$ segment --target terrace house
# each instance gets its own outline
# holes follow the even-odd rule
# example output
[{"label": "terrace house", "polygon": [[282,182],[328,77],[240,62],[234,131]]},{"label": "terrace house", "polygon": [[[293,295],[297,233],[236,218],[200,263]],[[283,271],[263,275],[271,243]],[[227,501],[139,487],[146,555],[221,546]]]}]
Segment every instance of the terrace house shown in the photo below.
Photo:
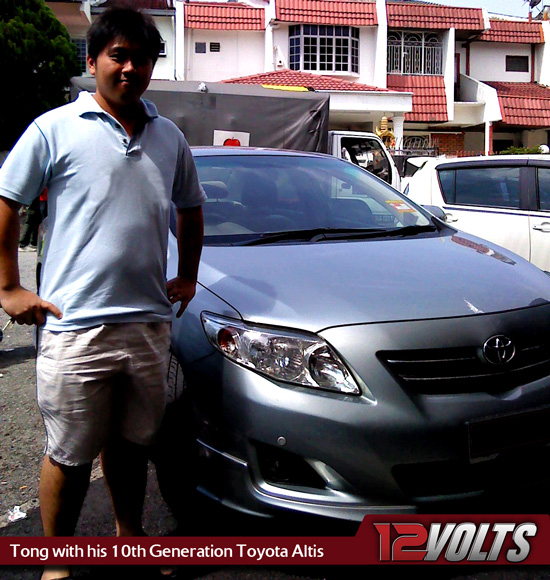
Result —
[{"label": "terrace house", "polygon": [[[494,16],[482,8],[458,8],[414,0],[235,0],[225,1],[139,0],[133,3],[152,13],[165,40],[165,52],[155,70],[155,78],[258,84],[306,86],[330,94],[330,120],[332,128],[375,131],[388,117],[398,148],[438,146],[441,152],[452,153],[498,151],[510,146],[532,146],[549,143],[550,115],[550,42],[549,21]],[[95,14],[109,6],[111,1],[88,0],[80,2],[53,2],[48,5],[71,4],[91,20]],[[79,34],[90,24],[83,24]]]}]

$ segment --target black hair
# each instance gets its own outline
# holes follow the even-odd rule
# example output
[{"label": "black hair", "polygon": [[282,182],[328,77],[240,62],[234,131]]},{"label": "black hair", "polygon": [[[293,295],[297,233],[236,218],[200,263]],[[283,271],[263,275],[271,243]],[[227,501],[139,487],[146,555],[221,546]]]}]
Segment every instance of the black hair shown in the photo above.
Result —
[{"label": "black hair", "polygon": [[104,48],[112,41],[118,38],[123,38],[131,42],[138,44],[151,59],[154,65],[158,58],[161,46],[161,36],[152,18],[145,14],[129,6],[118,6],[105,10],[93,23],[87,32],[88,54],[95,61]]}]

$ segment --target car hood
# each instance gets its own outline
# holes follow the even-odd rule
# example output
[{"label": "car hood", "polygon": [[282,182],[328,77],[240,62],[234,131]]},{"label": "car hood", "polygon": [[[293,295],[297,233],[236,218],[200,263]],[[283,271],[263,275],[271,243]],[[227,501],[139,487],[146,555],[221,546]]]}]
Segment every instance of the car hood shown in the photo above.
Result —
[{"label": "car hood", "polygon": [[550,301],[550,278],[540,270],[514,254],[478,238],[461,233],[450,236],[305,244],[223,247],[204,247],[199,282],[235,308],[245,320],[261,323],[303,328],[315,332],[333,326],[368,323],[478,315],[545,304]]}]

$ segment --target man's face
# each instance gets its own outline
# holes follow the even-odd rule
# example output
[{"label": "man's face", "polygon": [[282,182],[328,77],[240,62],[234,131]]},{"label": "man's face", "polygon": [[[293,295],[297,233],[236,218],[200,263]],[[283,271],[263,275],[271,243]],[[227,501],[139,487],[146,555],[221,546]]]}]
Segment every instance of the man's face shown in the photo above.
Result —
[{"label": "man's face", "polygon": [[96,92],[105,102],[111,108],[116,111],[124,108],[136,106],[139,102],[141,96],[147,88],[150,81],[153,69],[153,63],[151,59],[139,45],[122,38],[118,38],[106,45],[95,61],[88,55],[88,62],[89,70],[96,80]]}]

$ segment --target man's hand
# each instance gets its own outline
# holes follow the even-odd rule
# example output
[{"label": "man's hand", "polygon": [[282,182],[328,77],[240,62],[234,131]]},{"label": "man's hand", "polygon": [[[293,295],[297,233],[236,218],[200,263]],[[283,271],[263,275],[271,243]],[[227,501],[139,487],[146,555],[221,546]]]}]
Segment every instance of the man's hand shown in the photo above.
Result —
[{"label": "man's hand", "polygon": [[41,327],[45,322],[47,312],[51,312],[58,319],[62,319],[62,313],[57,307],[50,303],[41,299],[38,295],[19,286],[11,290],[1,292],[1,306],[6,313],[19,324],[26,324],[30,325],[35,324]]},{"label": "man's hand", "polygon": [[177,302],[182,302],[176,316],[177,318],[181,317],[188,304],[194,296],[196,291],[196,281],[180,276],[177,277],[170,280],[166,283],[167,293],[169,301],[173,304]]}]

